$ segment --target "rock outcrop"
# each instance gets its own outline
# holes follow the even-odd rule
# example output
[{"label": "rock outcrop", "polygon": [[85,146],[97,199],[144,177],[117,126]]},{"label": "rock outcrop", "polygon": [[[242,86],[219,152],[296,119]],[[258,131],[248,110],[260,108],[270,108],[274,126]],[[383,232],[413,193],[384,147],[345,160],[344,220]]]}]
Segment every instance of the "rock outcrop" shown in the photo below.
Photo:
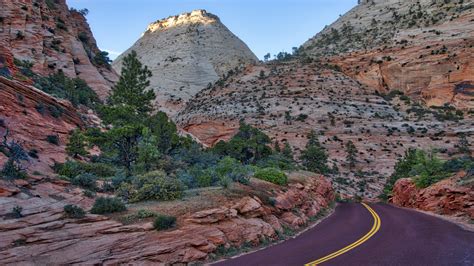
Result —
[{"label": "rock outcrop", "polygon": [[248,64],[256,63],[258,59],[243,42],[221,23],[218,17],[203,10],[196,10],[192,12],[170,17],[150,24],[142,36],[136,43],[113,62],[113,68],[120,73],[124,57],[133,50],[137,52],[139,58],[153,73],[150,86],[157,93],[157,106],[171,115],[182,108],[184,104],[200,91],[229,73]]},{"label": "rock outcrop", "polygon": [[[67,204],[75,204],[89,211],[93,200],[83,196],[81,190],[70,186],[66,181],[53,181],[27,182],[28,189],[20,189],[8,197],[0,197],[0,259],[3,264],[103,264],[117,264],[140,263],[162,264],[185,263],[204,260],[219,247],[238,247],[245,243],[257,244],[264,239],[276,239],[278,231],[282,232],[282,226],[298,228],[334,200],[334,193],[328,180],[321,176],[307,175],[305,181],[290,183],[288,187],[275,187],[275,202],[274,206],[263,203],[261,198],[254,196],[245,196],[233,202],[223,202],[219,208],[200,211],[179,218],[181,226],[175,230],[160,232],[154,231],[150,223],[125,225],[104,216],[89,214],[80,220],[64,217],[63,206]],[[11,217],[10,212],[16,206],[23,207],[22,218]],[[12,190],[12,184],[8,185],[1,181],[0,186],[0,193],[5,190]]]},{"label": "rock outcrop", "polygon": [[[390,200],[393,204],[404,207],[414,208],[443,215],[465,217],[474,220],[474,186],[472,180],[472,173],[461,172],[450,178],[441,181],[423,189],[417,188],[413,181],[408,178],[398,180],[394,185],[392,198]],[[468,178],[472,181],[467,182]]]},{"label": "rock outcrop", "polygon": [[347,74],[359,81],[383,93],[394,90],[403,91],[414,99],[423,101],[426,105],[441,106],[447,103],[465,110],[474,109],[474,67],[472,63],[474,52],[474,2],[461,0],[443,1],[439,0],[405,1],[394,0],[382,1],[369,1],[361,3],[307,42],[301,48],[300,53],[317,58],[323,57],[333,64],[337,65]]},{"label": "rock outcrop", "polygon": [[[77,109],[68,102],[59,100],[31,86],[26,85],[18,81],[10,80],[0,77],[0,136],[3,137],[7,129],[9,130],[8,139],[18,141],[30,155],[28,166],[28,171],[31,173],[35,172],[40,175],[52,174],[52,169],[49,167],[56,162],[63,162],[66,158],[65,147],[67,143],[70,131],[83,125],[83,121],[79,115]],[[57,144],[50,143],[47,136],[55,136],[59,139]],[[0,152],[0,166],[8,159]]]},{"label": "rock outcrop", "polygon": [[32,72],[45,76],[61,70],[69,77],[73,78],[78,77],[86,81],[89,86],[103,99],[107,96],[113,83],[119,78],[110,67],[102,64],[96,57],[100,52],[84,15],[75,10],[69,10],[65,0],[37,1],[0,0],[0,72],[10,75],[19,80],[24,80],[23,75],[16,70],[13,58],[26,61],[32,63]]}]

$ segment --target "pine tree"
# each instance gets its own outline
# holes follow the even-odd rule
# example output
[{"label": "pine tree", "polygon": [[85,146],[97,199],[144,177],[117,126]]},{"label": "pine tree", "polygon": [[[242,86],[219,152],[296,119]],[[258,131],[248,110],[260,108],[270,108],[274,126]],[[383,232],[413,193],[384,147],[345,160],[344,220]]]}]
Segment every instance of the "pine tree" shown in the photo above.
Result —
[{"label": "pine tree", "polygon": [[115,161],[126,168],[127,172],[130,174],[138,157],[138,145],[142,137],[142,132],[146,122],[151,120],[151,113],[153,109],[152,102],[155,98],[155,93],[147,88],[150,84],[149,79],[152,75],[146,66],[143,66],[138,59],[135,51],[132,51],[124,60],[122,71],[119,81],[113,88],[110,96],[107,102],[108,104],[102,108],[102,118],[105,123],[113,125],[111,129],[104,133],[101,138],[101,149],[114,157]]},{"label": "pine tree", "polygon": [[470,156],[471,153],[468,140],[467,141],[466,135],[462,134],[460,137],[458,145],[458,149],[460,153],[465,154],[469,156]]},{"label": "pine tree", "polygon": [[284,146],[284,147],[282,151],[282,155],[286,158],[291,159],[289,160],[294,160],[293,156],[293,152],[291,147],[289,143],[286,140]]},{"label": "pine tree", "polygon": [[85,149],[85,136],[79,131],[81,130],[74,130],[71,134],[70,139],[69,137],[69,142],[66,147],[66,151],[68,155],[73,157],[76,158],[79,156],[83,156],[87,155],[87,151]]},{"label": "pine tree", "polygon": [[346,160],[348,164],[350,169],[354,168],[357,161],[356,158],[357,150],[353,142],[352,141],[348,141],[346,145],[346,151],[347,153]]},{"label": "pine tree", "polygon": [[160,152],[157,148],[158,142],[155,136],[151,134],[150,130],[147,128],[142,129],[142,138],[138,144],[137,149],[137,155],[136,170],[141,173],[148,172],[155,169],[161,156]]},{"label": "pine tree", "polygon": [[276,153],[280,153],[281,151],[280,145],[278,141],[276,140],[274,143],[274,150]]},{"label": "pine tree", "polygon": [[148,89],[150,83],[149,79],[152,75],[151,71],[138,60],[136,52],[133,51],[124,58],[122,72],[119,81],[113,88],[110,96],[108,100],[108,106],[104,110],[103,115],[106,122],[116,125],[121,125],[135,122],[139,122],[148,117],[153,109],[152,101],[156,98],[155,93],[151,90]]},{"label": "pine tree", "polygon": [[305,166],[307,170],[323,174],[328,172],[327,161],[328,157],[325,150],[319,142],[317,135],[315,131],[311,131],[308,135],[308,141],[305,148],[302,152],[300,158],[302,162],[303,166]]}]

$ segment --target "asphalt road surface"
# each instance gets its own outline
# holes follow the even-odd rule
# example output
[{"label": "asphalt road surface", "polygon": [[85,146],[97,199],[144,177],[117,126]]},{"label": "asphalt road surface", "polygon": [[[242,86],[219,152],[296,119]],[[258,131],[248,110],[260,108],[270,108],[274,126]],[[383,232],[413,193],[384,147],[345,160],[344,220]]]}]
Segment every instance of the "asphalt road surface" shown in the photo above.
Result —
[{"label": "asphalt road surface", "polygon": [[474,265],[474,232],[467,231],[454,224],[441,219],[411,210],[403,209],[385,204],[371,204],[367,207],[358,203],[344,203],[337,206],[335,212],[329,217],[313,228],[295,238],[260,251],[218,263],[217,265],[251,266],[256,265],[345,265],[469,265]]}]

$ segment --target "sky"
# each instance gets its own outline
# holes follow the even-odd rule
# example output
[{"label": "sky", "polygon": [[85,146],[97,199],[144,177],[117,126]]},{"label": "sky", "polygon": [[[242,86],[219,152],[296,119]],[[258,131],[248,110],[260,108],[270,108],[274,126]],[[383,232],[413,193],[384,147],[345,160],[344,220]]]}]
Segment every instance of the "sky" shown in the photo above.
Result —
[{"label": "sky", "polygon": [[249,46],[249,47],[261,60],[266,53],[274,55],[282,51],[291,52],[292,47],[298,47],[321,30],[357,4],[357,0],[67,0],[68,5],[77,9],[87,8],[89,12],[87,18],[100,49],[109,52],[111,60],[130,47],[138,40],[149,24],[157,20],[197,9],[205,9],[209,12],[220,17],[221,22]]}]

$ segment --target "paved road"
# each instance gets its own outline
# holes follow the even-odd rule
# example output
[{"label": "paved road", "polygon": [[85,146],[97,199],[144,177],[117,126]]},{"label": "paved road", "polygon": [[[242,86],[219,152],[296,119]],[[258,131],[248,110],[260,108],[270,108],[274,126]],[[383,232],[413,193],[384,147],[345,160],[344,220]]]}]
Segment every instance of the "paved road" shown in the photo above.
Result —
[{"label": "paved road", "polygon": [[[380,229],[364,242],[343,254],[320,264],[323,265],[443,265],[474,265],[474,233],[462,229],[456,225],[440,219],[411,210],[402,209],[386,204],[369,204],[381,220]],[[354,243],[373,229],[375,218],[363,205],[356,203],[347,203],[338,205],[334,213],[315,227],[296,238],[257,252],[219,263],[218,265],[252,266],[257,265],[303,265],[314,261]]]}]

